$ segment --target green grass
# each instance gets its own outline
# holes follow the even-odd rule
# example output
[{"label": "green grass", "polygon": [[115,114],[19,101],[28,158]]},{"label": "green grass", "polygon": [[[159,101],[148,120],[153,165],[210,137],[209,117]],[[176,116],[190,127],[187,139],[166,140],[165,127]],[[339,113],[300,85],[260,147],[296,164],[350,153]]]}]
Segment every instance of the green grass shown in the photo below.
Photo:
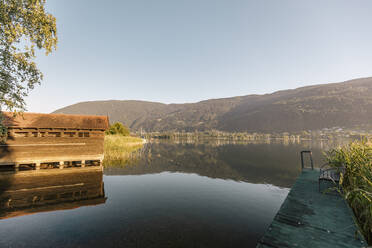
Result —
[{"label": "green grass", "polygon": [[331,165],[337,167],[343,166],[346,167],[345,173],[342,177],[340,182],[344,196],[353,210],[364,235],[371,246],[372,242],[372,144],[365,141],[355,141],[345,146],[330,150],[326,154],[327,162]]},{"label": "green grass", "polygon": [[104,142],[104,155],[103,166],[107,167],[111,166],[119,166],[124,165],[130,161],[135,157],[136,153],[143,145],[143,139],[136,137],[129,136],[113,135],[106,135]]}]

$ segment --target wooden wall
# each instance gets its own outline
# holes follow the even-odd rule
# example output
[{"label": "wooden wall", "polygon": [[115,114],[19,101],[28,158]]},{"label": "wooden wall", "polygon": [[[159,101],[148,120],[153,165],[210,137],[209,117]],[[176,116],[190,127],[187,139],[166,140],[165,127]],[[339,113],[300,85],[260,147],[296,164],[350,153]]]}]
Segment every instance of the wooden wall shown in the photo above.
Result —
[{"label": "wooden wall", "polygon": [[0,146],[0,164],[19,163],[53,162],[87,160],[103,160],[103,154],[104,130],[80,129],[44,128],[40,129],[36,128],[9,128],[8,137],[6,143]]}]

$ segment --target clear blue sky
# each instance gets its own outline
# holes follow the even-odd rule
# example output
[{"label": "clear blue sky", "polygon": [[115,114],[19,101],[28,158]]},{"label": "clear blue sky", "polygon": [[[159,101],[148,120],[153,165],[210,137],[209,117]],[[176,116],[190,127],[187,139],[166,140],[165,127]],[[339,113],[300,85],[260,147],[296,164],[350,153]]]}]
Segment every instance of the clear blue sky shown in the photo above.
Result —
[{"label": "clear blue sky", "polygon": [[57,51],[50,55],[39,54],[37,62],[45,77],[43,83],[32,91],[27,99],[29,112],[50,112],[58,108],[82,101],[115,99],[122,100],[134,99],[172,103],[194,102],[205,99],[270,92],[307,85],[342,81],[355,78],[372,76],[372,1],[368,0],[290,0],[141,0],[124,1],[68,0],[47,0],[47,10],[57,18],[59,42]]}]

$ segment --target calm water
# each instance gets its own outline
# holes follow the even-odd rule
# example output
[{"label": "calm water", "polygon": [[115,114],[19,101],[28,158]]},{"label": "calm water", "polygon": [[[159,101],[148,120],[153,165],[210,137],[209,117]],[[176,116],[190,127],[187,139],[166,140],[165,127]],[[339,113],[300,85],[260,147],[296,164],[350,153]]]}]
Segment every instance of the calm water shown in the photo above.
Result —
[{"label": "calm water", "polygon": [[322,143],[312,144],[220,144],[213,142],[206,144],[194,144],[154,143],[148,144],[134,157],[131,163],[120,165],[105,169],[103,173],[99,171],[69,172],[57,172],[52,175],[32,174],[26,176],[10,175],[2,175],[1,180],[0,199],[3,206],[19,206],[15,208],[3,208],[0,214],[0,247],[253,247],[265,231],[285,198],[291,185],[300,171],[299,151],[312,148],[317,166],[321,163],[321,150],[330,147]]}]

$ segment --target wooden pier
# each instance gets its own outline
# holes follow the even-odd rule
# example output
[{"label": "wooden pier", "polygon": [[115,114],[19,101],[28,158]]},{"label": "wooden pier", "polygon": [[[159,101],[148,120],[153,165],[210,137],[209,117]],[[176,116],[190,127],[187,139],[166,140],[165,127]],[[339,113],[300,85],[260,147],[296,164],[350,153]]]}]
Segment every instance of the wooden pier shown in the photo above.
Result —
[{"label": "wooden pier", "polygon": [[319,170],[303,169],[301,174],[296,181],[273,221],[257,245],[257,248],[308,247],[314,248],[321,247],[349,248],[358,247],[366,247],[368,246],[364,238],[361,234],[355,221],[353,213],[341,195],[336,192],[331,193],[329,192],[319,192],[318,184]]}]

